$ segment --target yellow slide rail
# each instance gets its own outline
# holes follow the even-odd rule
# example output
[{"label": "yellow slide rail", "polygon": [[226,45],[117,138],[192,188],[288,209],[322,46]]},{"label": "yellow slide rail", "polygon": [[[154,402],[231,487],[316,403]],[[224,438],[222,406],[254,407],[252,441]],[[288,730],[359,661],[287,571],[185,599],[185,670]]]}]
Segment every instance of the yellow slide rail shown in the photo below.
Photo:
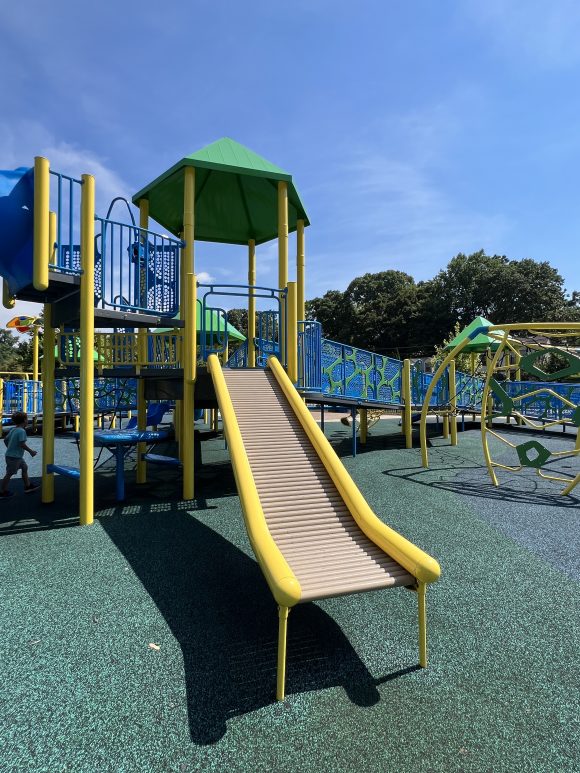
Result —
[{"label": "yellow slide rail", "polygon": [[353,518],[365,535],[402,566],[422,584],[434,582],[439,578],[441,569],[437,561],[404,537],[381,521],[372,510],[304,403],[277,358],[271,355],[268,359],[268,365],[279,384],[285,396],[309,438],[316,452],[341,495]]},{"label": "yellow slide rail", "polygon": [[301,600],[301,586],[272,537],[268,528],[246,452],[235,413],[218,357],[213,353],[207,360],[207,367],[212,377],[220,410],[247,530],[253,550],[276,602],[283,608],[292,607]]}]

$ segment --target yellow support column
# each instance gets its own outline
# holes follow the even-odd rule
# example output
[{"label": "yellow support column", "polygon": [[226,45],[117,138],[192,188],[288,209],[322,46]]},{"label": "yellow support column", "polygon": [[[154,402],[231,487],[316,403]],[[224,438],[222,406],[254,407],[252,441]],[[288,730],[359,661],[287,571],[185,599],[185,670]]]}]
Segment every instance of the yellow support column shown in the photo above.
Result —
[{"label": "yellow support column", "polygon": [[55,404],[55,380],[54,376],[55,362],[55,337],[52,325],[52,308],[50,304],[44,304],[44,350],[42,374],[43,398],[42,457],[42,484],[41,499],[43,503],[50,503],[54,501],[54,474],[47,474],[47,465],[54,463]]},{"label": "yellow support column", "polygon": [[449,436],[449,417],[448,413],[444,413],[442,419],[443,417],[442,428],[442,437],[446,440]]},{"label": "yellow support column", "polygon": [[287,624],[289,611],[289,607],[279,606],[279,622],[278,645],[277,668],[277,686],[276,697],[278,701],[283,701],[285,697],[286,656],[287,642]]},{"label": "yellow support column", "polygon": [[36,290],[43,291],[48,288],[49,276],[49,234],[50,168],[48,160],[42,157],[35,157],[34,170],[34,191],[33,248],[33,284]]},{"label": "yellow support column", "polygon": [[410,359],[405,359],[403,363],[402,378],[402,395],[404,404],[403,413],[403,432],[405,436],[405,442],[406,448],[412,448],[412,402],[411,379],[411,364]]},{"label": "yellow support column", "polygon": [[367,440],[368,432],[368,412],[366,408],[361,408],[363,409],[359,409],[360,425],[359,427],[360,441],[361,444],[366,444]]},{"label": "yellow support column", "polygon": [[184,171],[183,239],[185,246],[182,251],[181,280],[181,318],[185,323],[183,343],[183,397],[181,407],[181,442],[180,456],[183,466],[183,498],[187,500],[194,498],[194,385],[196,358],[196,334],[195,325],[196,309],[194,265],[195,201],[195,168],[188,166]]},{"label": "yellow support column", "polygon": [[[286,181],[278,181],[278,288],[285,289],[288,283],[288,190]],[[284,333],[286,329],[286,317],[283,303],[281,308],[280,329],[280,351],[282,364],[286,364],[286,345]]]},{"label": "yellow support column", "polygon": [[[143,378],[137,378],[137,427],[139,431],[145,431],[147,427],[147,405],[145,397],[145,383]],[[143,457],[146,452],[147,445],[144,441],[137,444],[137,461],[136,482],[143,485],[147,480],[147,465]],[[139,328],[137,335],[138,365],[138,371],[140,371],[147,359],[147,330],[144,328]]]},{"label": "yellow support column", "polygon": [[451,445],[456,447],[457,443],[457,418],[456,414],[457,404],[456,373],[456,365],[455,360],[452,360],[449,366],[449,380],[450,402],[451,413],[449,418],[451,423],[450,427]]},{"label": "yellow support column", "polygon": [[186,277],[186,309],[184,335],[184,388],[182,405],[183,419],[183,500],[190,500],[194,498],[194,396],[197,358],[196,345],[196,276],[189,273]]},{"label": "yellow support column", "polygon": [[39,379],[39,329],[38,325],[34,325],[33,328],[33,381],[37,382]]},{"label": "yellow support column", "polygon": [[80,420],[80,525],[92,524],[94,517],[94,473],[93,466],[94,448],[93,425],[94,399],[94,363],[93,359],[94,337],[94,228],[95,206],[95,182],[93,176],[84,174],[82,178],[81,211],[81,260],[82,272],[80,282]]},{"label": "yellow support column", "polygon": [[7,281],[4,278],[2,281],[2,300],[4,308],[9,309],[13,309],[15,305],[15,298],[11,294],[9,286]]},{"label": "yellow support column", "polygon": [[3,403],[4,395],[4,381],[1,377],[0,380],[0,417],[2,417],[5,412],[4,409],[4,401]]},{"label": "yellow support column", "polygon": [[426,609],[426,584],[419,581],[417,590],[418,600],[419,643],[419,663],[421,667],[426,668],[428,664],[427,653],[427,632]]},{"label": "yellow support column", "polygon": [[298,331],[297,327],[296,286],[296,282],[288,282],[287,309],[288,350],[288,363],[287,370],[290,380],[295,384],[298,379]]},{"label": "yellow support column", "polygon": [[[256,364],[255,340],[256,334],[256,301],[254,296],[254,292],[250,289],[249,293],[248,310],[248,367],[255,368]],[[256,285],[256,267],[255,240],[251,239],[248,243],[248,283],[251,287]]]},{"label": "yellow support column", "polygon": [[305,309],[305,242],[304,233],[305,227],[303,219],[297,219],[297,226],[296,236],[297,254],[297,316],[299,321],[304,321],[306,316]]}]

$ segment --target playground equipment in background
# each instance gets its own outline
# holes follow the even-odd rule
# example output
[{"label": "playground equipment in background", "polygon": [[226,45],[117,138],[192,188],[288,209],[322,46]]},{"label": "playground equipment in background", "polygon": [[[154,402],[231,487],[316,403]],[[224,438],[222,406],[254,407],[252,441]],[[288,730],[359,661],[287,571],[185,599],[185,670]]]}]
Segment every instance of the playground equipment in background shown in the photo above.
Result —
[{"label": "playground equipment in background", "polygon": [[[483,450],[487,468],[493,484],[499,486],[495,470],[499,468],[512,472],[519,472],[526,468],[534,468],[540,477],[565,484],[561,494],[569,494],[580,481],[580,472],[574,476],[553,475],[545,472],[546,465],[564,458],[580,458],[580,383],[559,383],[559,379],[580,375],[580,359],[577,346],[572,346],[570,342],[580,342],[580,323],[522,323],[496,326],[485,319],[482,324],[475,326],[453,346],[439,367],[430,386],[431,391],[455,357],[477,340],[486,348],[486,376],[481,403],[481,426]],[[492,420],[500,417],[504,417],[509,425],[513,417],[518,424],[542,431],[559,425],[565,433],[567,426],[576,428],[575,448],[554,452],[535,439],[515,444],[493,429]],[[515,451],[518,463],[506,464],[493,460],[489,442],[490,436]],[[421,444],[423,466],[429,466],[426,436],[426,406],[423,407],[421,423]],[[564,363],[556,372],[543,371],[537,361],[549,357]],[[521,373],[526,373],[530,380],[521,381]],[[513,372],[517,380],[508,379]],[[498,379],[508,376],[503,382]]]}]

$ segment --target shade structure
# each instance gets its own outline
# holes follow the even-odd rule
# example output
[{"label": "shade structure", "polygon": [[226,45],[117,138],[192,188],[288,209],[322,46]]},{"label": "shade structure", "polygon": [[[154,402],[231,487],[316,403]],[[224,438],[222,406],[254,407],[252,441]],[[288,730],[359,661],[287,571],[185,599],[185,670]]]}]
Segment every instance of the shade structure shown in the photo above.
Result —
[{"label": "shade structure", "polygon": [[[500,344],[496,337],[503,335],[503,331],[499,330],[494,330],[494,338],[483,333],[479,333],[474,339],[463,348],[462,353],[482,353],[489,349],[496,350]],[[492,326],[494,324],[482,316],[478,316],[468,325],[451,341],[445,346],[444,351],[451,351],[479,328]]]},{"label": "shade structure", "polygon": [[305,225],[310,225],[307,216],[290,174],[230,138],[223,138],[183,158],[168,170],[133,196],[133,203],[137,205],[145,198],[149,203],[149,216],[177,236],[183,231],[184,169],[189,166],[195,168],[195,240],[247,245],[250,239],[259,244],[275,239],[278,234],[278,181],[285,181],[288,185],[288,224],[290,233],[296,230],[298,220],[303,219]]},{"label": "shade structure", "polygon": [[[220,331],[220,327],[221,321],[216,310],[207,308],[205,311],[205,325],[206,335]],[[228,336],[231,339],[242,341],[246,340],[245,336],[232,325],[228,322],[227,324]],[[196,316],[196,329],[199,337],[201,326],[201,316],[198,303],[198,312]],[[159,328],[153,331],[159,333],[165,333],[172,332],[173,328]],[[175,318],[179,320],[179,313]]]}]

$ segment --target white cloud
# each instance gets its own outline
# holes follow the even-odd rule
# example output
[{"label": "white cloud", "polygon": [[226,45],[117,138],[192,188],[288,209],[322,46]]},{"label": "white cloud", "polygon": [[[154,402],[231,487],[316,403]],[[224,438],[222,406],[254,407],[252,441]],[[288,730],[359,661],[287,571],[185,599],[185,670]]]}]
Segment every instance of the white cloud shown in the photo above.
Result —
[{"label": "white cloud", "polygon": [[209,273],[205,271],[200,271],[197,275],[197,279],[199,283],[206,284],[210,284],[215,282],[215,277]]}]

